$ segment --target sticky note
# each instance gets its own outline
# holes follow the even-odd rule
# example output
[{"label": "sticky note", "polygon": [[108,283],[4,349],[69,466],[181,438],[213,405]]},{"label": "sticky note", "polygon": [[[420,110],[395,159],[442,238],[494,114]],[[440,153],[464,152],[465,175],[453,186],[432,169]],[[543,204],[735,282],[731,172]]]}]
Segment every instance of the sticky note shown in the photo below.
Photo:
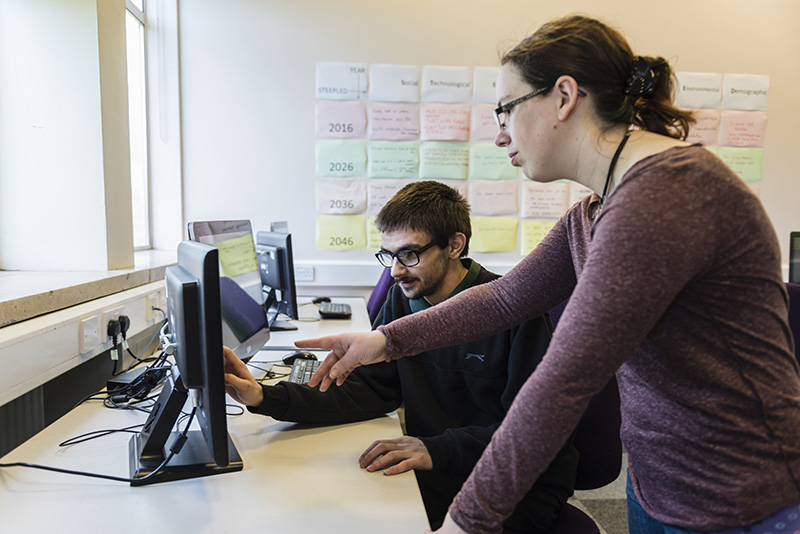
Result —
[{"label": "sticky note", "polygon": [[362,138],[366,136],[367,117],[365,103],[361,101],[339,101],[317,100],[315,107],[316,137],[321,138]]},{"label": "sticky note", "polygon": [[505,215],[513,215],[519,213],[519,204],[518,199],[519,181],[469,180],[469,201],[472,213],[476,215],[486,215],[490,216]]},{"label": "sticky note", "polygon": [[419,65],[379,64],[371,64],[369,70],[369,97],[371,101],[398,102],[419,102],[420,96],[421,69]]},{"label": "sticky note", "polygon": [[377,214],[380,210],[401,188],[410,183],[410,180],[392,179],[383,179],[381,180],[369,180],[368,195],[368,213],[371,215]]},{"label": "sticky note", "polygon": [[497,136],[499,129],[493,113],[496,106],[495,104],[474,104],[472,107],[470,127],[470,139],[473,141],[493,141]]},{"label": "sticky note", "polygon": [[240,237],[220,242],[215,245],[219,251],[219,259],[224,275],[228,277],[235,277],[245,273],[258,270],[255,248],[252,233]]},{"label": "sticky note", "polygon": [[751,147],[763,147],[766,129],[767,116],[766,112],[754,111],[744,111],[722,110],[719,127],[719,145],[728,146]]},{"label": "sticky note", "polygon": [[691,109],[695,117],[696,122],[690,126],[689,133],[686,140],[691,143],[699,143],[705,145],[716,145],[718,140],[720,116],[720,110],[716,109],[698,109]]},{"label": "sticky note", "polygon": [[499,67],[484,67],[478,66],[473,68],[473,102],[478,103],[491,104],[497,102],[496,89],[496,81],[500,71]]},{"label": "sticky note", "polygon": [[458,104],[422,104],[420,115],[420,138],[425,141],[465,141],[469,140],[470,120],[470,106]]},{"label": "sticky note", "polygon": [[568,206],[570,184],[566,181],[559,181],[548,183],[540,183],[526,180],[523,184],[523,196],[521,204],[521,213],[524,218],[539,218],[558,219],[564,214]]},{"label": "sticky note", "polygon": [[421,143],[420,150],[420,157],[419,176],[423,178],[466,179],[468,174],[469,148],[468,143],[431,141]]},{"label": "sticky note", "polygon": [[717,152],[718,156],[737,174],[746,182],[752,183],[761,181],[762,177],[762,167],[763,149],[757,148],[718,147]]},{"label": "sticky note", "polygon": [[381,234],[375,224],[376,217],[372,216],[367,218],[367,250],[372,251],[378,252],[381,248],[382,244],[381,238]]},{"label": "sticky note", "polygon": [[767,111],[767,105],[770,82],[770,77],[766,75],[726,74],[723,77],[723,87],[721,107],[724,109],[733,109],[755,111]]},{"label": "sticky note", "polygon": [[472,217],[471,221],[473,233],[470,244],[470,249],[474,252],[515,252],[517,249],[517,231],[518,219],[507,217]]},{"label": "sticky note", "polygon": [[508,156],[508,150],[493,143],[481,142],[483,143],[474,143],[470,145],[469,166],[469,172],[470,178],[477,179],[485,179],[518,180],[519,174],[517,168],[512,165]]},{"label": "sticky note", "polygon": [[365,100],[367,95],[368,77],[366,63],[324,62],[316,62],[316,98],[332,100]]},{"label": "sticky note", "polygon": [[426,65],[422,67],[421,102],[458,103],[470,103],[472,95],[472,68],[455,66],[436,66]]},{"label": "sticky note", "polygon": [[521,254],[526,255],[532,251],[544,238],[550,231],[557,221],[548,220],[544,221],[537,221],[527,220],[522,222],[521,235]]},{"label": "sticky note", "polygon": [[676,72],[678,83],[677,91],[675,102],[678,107],[687,108],[718,108],[721,102],[722,88],[722,74],[715,73]]},{"label": "sticky note", "polygon": [[366,249],[366,217],[362,215],[316,215],[316,250],[346,251],[361,250]]},{"label": "sticky note", "polygon": [[367,187],[366,180],[355,178],[318,178],[316,184],[316,212],[322,214],[356,214],[366,212],[367,202]]},{"label": "sticky note", "polygon": [[366,140],[317,140],[315,144],[316,160],[316,176],[340,177],[361,176],[366,175],[367,161]]},{"label": "sticky note", "polygon": [[418,174],[419,156],[419,144],[415,141],[371,141],[368,146],[368,176],[372,178],[416,178]]},{"label": "sticky note", "polygon": [[401,141],[418,139],[420,134],[419,104],[385,103],[370,102],[368,108],[368,138],[376,140],[394,140]]}]

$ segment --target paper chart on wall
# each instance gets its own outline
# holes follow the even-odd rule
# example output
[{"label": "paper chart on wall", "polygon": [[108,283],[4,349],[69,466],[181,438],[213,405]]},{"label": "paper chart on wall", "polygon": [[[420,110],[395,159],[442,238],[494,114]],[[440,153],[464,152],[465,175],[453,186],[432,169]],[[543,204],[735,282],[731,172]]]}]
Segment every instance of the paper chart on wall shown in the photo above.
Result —
[{"label": "paper chart on wall", "polygon": [[365,140],[318,140],[315,145],[316,167],[316,175],[323,177],[343,177],[362,176],[366,175],[367,157]]},{"label": "paper chart on wall", "polygon": [[370,180],[368,188],[368,213],[375,216],[382,208],[401,188],[410,183],[410,180],[388,179]]},{"label": "paper chart on wall", "polygon": [[766,128],[767,116],[766,112],[748,111],[722,110],[719,128],[719,145],[728,146],[751,147],[763,147]]},{"label": "paper chart on wall", "polygon": [[318,178],[316,185],[316,212],[322,214],[356,214],[364,212],[367,206],[367,186],[365,180],[352,178]]},{"label": "paper chart on wall", "polygon": [[373,178],[414,178],[418,177],[419,153],[419,144],[415,141],[371,141],[368,146],[368,177]]},{"label": "paper chart on wall", "polygon": [[767,111],[767,105],[770,82],[770,77],[766,75],[730,74],[724,74],[722,83],[723,87],[721,107],[724,109],[733,109],[753,111]]},{"label": "paper chart on wall", "polygon": [[419,65],[371,64],[369,71],[369,97],[372,101],[395,102],[419,102],[420,96],[420,89],[421,69]]},{"label": "paper chart on wall", "polygon": [[316,249],[321,250],[344,251],[362,250],[366,249],[366,217],[362,215],[316,215]]},{"label": "paper chart on wall", "polygon": [[470,137],[472,141],[494,141],[499,131],[493,112],[496,107],[494,104],[475,104],[472,106],[470,130]]},{"label": "paper chart on wall", "polygon": [[424,65],[422,69],[421,102],[456,103],[468,104],[472,97],[472,67],[438,66]]},{"label": "paper chart on wall", "polygon": [[716,145],[719,136],[720,110],[716,109],[701,109],[692,109],[696,122],[690,126],[689,133],[686,140],[691,143],[699,143],[705,145]]},{"label": "paper chart on wall", "polygon": [[548,183],[541,183],[529,181],[523,182],[523,196],[521,204],[522,216],[526,218],[537,218],[558,219],[563,215],[568,206],[570,184],[566,181],[560,181]]},{"label": "paper chart on wall", "polygon": [[367,71],[368,67],[367,63],[325,62],[316,62],[316,98],[332,100],[365,100],[367,96],[367,84],[368,80]]},{"label": "paper chart on wall", "polygon": [[717,108],[720,106],[722,90],[722,74],[715,73],[677,72],[676,75],[678,82],[677,94],[675,100],[677,106],[683,108]]},{"label": "paper chart on wall", "polygon": [[387,103],[379,103],[371,102],[368,107],[368,120],[369,138],[377,140],[394,140],[401,141],[418,139],[420,134],[419,104]]},{"label": "paper chart on wall", "polygon": [[759,148],[751,148],[729,147],[722,146],[717,148],[716,153],[730,168],[746,182],[750,183],[762,181],[762,167],[763,149]]},{"label": "paper chart on wall", "polygon": [[508,152],[506,148],[500,147],[492,143],[474,143],[470,145],[469,168],[469,174],[471,179],[519,180],[519,173],[517,168],[512,165],[508,156]]},{"label": "paper chart on wall", "polygon": [[497,67],[481,67],[479,66],[474,68],[474,72],[473,81],[474,85],[473,92],[473,102],[478,103],[491,104],[497,102],[496,89],[496,81],[501,69]]},{"label": "paper chart on wall", "polygon": [[519,211],[519,204],[518,199],[519,181],[469,180],[469,202],[474,215],[492,216],[505,215],[516,215]]},{"label": "paper chart on wall", "polygon": [[557,222],[552,220],[544,221],[535,221],[527,220],[522,222],[521,235],[521,242],[520,253],[526,255],[538,245],[550,231]]},{"label": "paper chart on wall", "polygon": [[468,141],[470,130],[470,106],[459,104],[423,104],[421,107],[420,136],[423,141]]},{"label": "paper chart on wall", "polygon": [[473,233],[470,244],[470,249],[475,252],[513,252],[517,250],[517,235],[518,219],[510,217],[472,217],[471,221]]},{"label": "paper chart on wall", "polygon": [[419,174],[421,178],[463,179],[467,178],[469,155],[469,143],[429,141],[421,143],[420,150],[420,159]]},{"label": "paper chart on wall", "polygon": [[317,100],[315,107],[316,137],[321,138],[364,138],[366,133],[367,119],[365,101],[339,101]]}]

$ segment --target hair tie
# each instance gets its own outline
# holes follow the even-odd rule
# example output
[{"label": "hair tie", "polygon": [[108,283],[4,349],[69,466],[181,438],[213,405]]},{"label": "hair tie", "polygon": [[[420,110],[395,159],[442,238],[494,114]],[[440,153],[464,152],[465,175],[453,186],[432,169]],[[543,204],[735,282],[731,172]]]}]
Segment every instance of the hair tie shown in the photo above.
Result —
[{"label": "hair tie", "polygon": [[633,69],[630,80],[625,89],[625,93],[634,96],[640,96],[649,97],[654,93],[659,77],[658,73],[653,70],[648,62],[643,57],[639,56],[634,60]]}]

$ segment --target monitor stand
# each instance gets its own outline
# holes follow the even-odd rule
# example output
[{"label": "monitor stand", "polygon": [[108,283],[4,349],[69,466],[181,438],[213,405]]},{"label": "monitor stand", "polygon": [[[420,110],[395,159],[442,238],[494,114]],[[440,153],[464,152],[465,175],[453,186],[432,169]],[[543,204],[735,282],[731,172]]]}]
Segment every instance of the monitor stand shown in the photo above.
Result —
[{"label": "monitor stand", "polygon": [[272,318],[268,321],[269,325],[269,329],[271,332],[284,331],[289,331],[298,330],[298,327],[292,323],[288,321],[280,321],[276,319],[280,314],[280,303],[277,309],[271,307],[267,312],[267,316],[270,317],[270,313]]}]

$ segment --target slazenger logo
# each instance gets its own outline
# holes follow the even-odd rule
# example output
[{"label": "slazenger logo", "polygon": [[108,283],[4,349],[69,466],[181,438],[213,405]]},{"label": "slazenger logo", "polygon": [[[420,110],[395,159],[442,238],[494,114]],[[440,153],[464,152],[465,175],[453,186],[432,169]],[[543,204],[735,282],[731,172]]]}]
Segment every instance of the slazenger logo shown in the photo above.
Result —
[{"label": "slazenger logo", "polygon": [[474,358],[480,360],[482,363],[485,359],[485,355],[481,354],[469,353],[467,353],[465,357],[466,361],[467,360]]}]

